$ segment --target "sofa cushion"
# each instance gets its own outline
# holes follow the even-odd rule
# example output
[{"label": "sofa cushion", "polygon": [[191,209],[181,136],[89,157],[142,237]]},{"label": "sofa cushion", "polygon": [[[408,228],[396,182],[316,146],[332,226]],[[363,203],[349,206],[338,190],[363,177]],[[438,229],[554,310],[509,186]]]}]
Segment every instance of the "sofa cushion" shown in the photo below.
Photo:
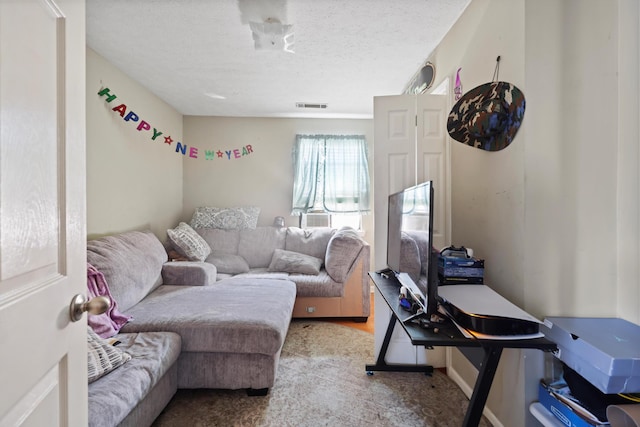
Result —
[{"label": "sofa cushion", "polygon": [[216,266],[207,262],[185,261],[174,261],[166,263],[162,266],[162,273],[163,283],[169,285],[205,286],[210,285],[215,283],[217,279],[217,273]]},{"label": "sofa cushion", "polygon": [[333,280],[340,283],[345,282],[361,250],[365,243],[354,229],[350,227],[341,227],[331,238],[327,247],[325,259],[325,268],[327,272]]},{"label": "sofa cushion", "polygon": [[322,259],[308,255],[291,251],[280,249],[275,249],[268,271],[282,271],[292,273],[315,275],[319,274],[323,261]]},{"label": "sofa cushion", "polygon": [[289,273],[281,271],[270,271],[266,268],[262,267],[263,268],[256,268],[250,269],[249,273],[244,273],[233,276],[225,277],[228,278],[256,279],[272,279],[289,280],[291,275]]},{"label": "sofa cushion", "polygon": [[167,230],[167,234],[172,245],[179,253],[191,261],[204,261],[211,252],[211,249],[205,240],[187,224],[181,221],[176,228]]},{"label": "sofa cushion", "polygon": [[167,332],[130,333],[121,333],[116,336],[121,343],[117,346],[130,355],[132,359],[115,371],[88,385],[88,398],[89,426],[115,426],[120,424],[127,416],[150,392],[164,376],[172,372],[176,377],[171,383],[175,386],[177,378],[175,366],[181,349],[181,339],[178,334]]},{"label": "sofa cushion", "polygon": [[158,238],[149,231],[143,232],[134,231],[87,241],[87,261],[103,274],[113,297],[117,302],[121,311],[125,312],[162,283],[161,270],[168,257],[166,250]]},{"label": "sofa cushion", "polygon": [[178,333],[182,338],[182,352],[216,352],[257,353],[269,355],[275,355],[283,345],[291,318],[296,294],[296,287],[293,282],[285,280],[232,278],[219,281],[214,285],[203,287],[161,286],[130,310],[135,319],[123,327],[122,332],[149,331],[169,331]]},{"label": "sofa cushion", "polygon": [[286,232],[286,228],[280,228],[268,226],[266,227],[260,227],[250,230],[240,230],[240,239],[238,249],[238,255],[241,255],[247,262],[250,268],[269,267],[275,249],[284,249],[285,245]]},{"label": "sofa cushion", "polygon": [[324,260],[328,243],[332,236],[336,230],[327,227],[307,229],[303,229],[296,227],[289,227],[286,234],[285,249],[291,251],[309,255]]},{"label": "sofa cushion", "polygon": [[217,252],[222,252],[234,254],[238,254],[238,249],[240,238],[239,230],[227,230],[211,228],[201,228],[196,230],[196,232],[203,237],[203,238],[211,248],[212,253]]},{"label": "sofa cushion", "polygon": [[207,257],[206,262],[216,266],[218,272],[225,274],[239,274],[249,272],[249,266],[244,258],[239,255],[227,253],[219,251],[214,251]]},{"label": "sofa cushion", "polygon": [[242,229],[252,229],[256,228],[260,210],[260,208],[252,206],[246,207],[220,208],[204,206],[196,208],[191,221],[192,228],[215,228],[231,230]]},{"label": "sofa cushion", "polygon": [[338,283],[331,278],[325,270],[322,270],[319,275],[315,276],[313,275],[291,274],[289,276],[289,280],[293,281],[296,285],[297,293],[297,297],[340,297],[344,296],[344,283]]},{"label": "sofa cushion", "polygon": [[97,335],[91,327],[87,327],[87,352],[88,382],[91,383],[108,374],[118,368],[131,359],[130,355],[124,352],[119,348],[113,346],[106,340]]}]

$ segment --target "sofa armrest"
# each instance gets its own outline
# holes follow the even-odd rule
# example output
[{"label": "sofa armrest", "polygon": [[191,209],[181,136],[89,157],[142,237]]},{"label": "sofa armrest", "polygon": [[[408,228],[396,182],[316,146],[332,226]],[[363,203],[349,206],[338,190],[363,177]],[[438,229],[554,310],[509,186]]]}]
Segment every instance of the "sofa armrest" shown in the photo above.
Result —
[{"label": "sofa armrest", "polygon": [[175,261],[163,264],[162,273],[163,284],[168,285],[204,286],[216,283],[217,271],[215,265],[206,262],[190,261]]},{"label": "sofa armrest", "polygon": [[343,227],[336,232],[331,238],[328,243],[325,257],[325,269],[331,278],[336,282],[342,283],[346,281],[353,268],[358,257],[364,247],[368,246],[367,242],[363,240],[353,228],[347,227]]}]

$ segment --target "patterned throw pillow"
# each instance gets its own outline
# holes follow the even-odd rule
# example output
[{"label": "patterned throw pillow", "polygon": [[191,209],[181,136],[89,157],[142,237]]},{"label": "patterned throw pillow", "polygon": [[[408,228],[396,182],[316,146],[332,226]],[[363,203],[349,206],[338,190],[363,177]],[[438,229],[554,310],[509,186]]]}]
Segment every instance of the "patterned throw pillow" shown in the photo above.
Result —
[{"label": "patterned throw pillow", "polygon": [[187,224],[181,221],[176,228],[167,230],[168,237],[175,249],[182,255],[193,261],[204,261],[211,252],[211,249],[205,240],[192,228]]},{"label": "patterned throw pillow", "polygon": [[205,207],[197,207],[191,221],[191,225],[194,229],[205,228],[214,228],[230,230],[239,229],[255,229],[257,225],[260,209],[259,207],[241,207],[227,208]]},{"label": "patterned throw pillow", "polygon": [[89,327],[87,328],[88,372],[88,383],[91,383],[119,367],[131,359],[130,355],[111,345],[105,340],[101,338]]}]

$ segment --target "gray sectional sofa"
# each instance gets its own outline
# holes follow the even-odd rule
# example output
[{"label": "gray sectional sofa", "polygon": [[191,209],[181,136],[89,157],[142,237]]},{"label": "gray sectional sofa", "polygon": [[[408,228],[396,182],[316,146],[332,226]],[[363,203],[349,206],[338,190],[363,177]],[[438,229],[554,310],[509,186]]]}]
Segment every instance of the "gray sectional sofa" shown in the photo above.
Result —
[{"label": "gray sectional sofa", "polygon": [[369,246],[352,229],[333,229],[303,230],[294,228],[260,227],[242,230],[197,229],[199,238],[193,236],[194,229],[180,225],[185,230],[168,233],[175,246],[188,242],[181,253],[197,259],[184,261],[169,261],[166,246],[151,232],[130,232],[89,241],[87,245],[87,261],[104,275],[111,295],[121,312],[133,317],[114,338],[121,342],[118,348],[131,355],[131,360],[89,385],[89,414],[91,426],[142,426],[151,424],[179,388],[247,389],[250,394],[266,394],[275,381],[280,354],[292,317],[350,317],[361,320],[368,318],[370,289],[367,278],[369,263]]},{"label": "gray sectional sofa", "polygon": [[[132,359],[110,373],[89,384],[89,414],[91,426],[107,426],[122,425],[139,426],[150,425],[174,394],[177,388],[203,388],[248,389],[251,393],[264,394],[274,384],[279,357],[288,330],[296,294],[296,285],[287,279],[236,279],[232,281],[215,281],[215,266],[198,265],[198,275],[176,263],[167,263],[168,257],[165,248],[158,238],[150,232],[129,232],[87,242],[87,261],[104,275],[113,299],[117,302],[120,311],[133,317],[115,337],[123,343],[118,347],[131,354]],[[169,269],[173,278],[178,279],[181,271],[185,274],[181,286],[163,283],[163,269]]]}]

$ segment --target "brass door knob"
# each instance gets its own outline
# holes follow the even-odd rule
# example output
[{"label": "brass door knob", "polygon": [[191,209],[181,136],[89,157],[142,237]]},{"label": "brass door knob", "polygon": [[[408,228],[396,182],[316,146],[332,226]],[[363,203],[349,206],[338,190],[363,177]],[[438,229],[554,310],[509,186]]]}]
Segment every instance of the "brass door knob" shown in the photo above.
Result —
[{"label": "brass door knob", "polygon": [[75,322],[81,320],[83,312],[88,312],[95,315],[104,313],[110,308],[110,299],[104,296],[93,297],[90,301],[82,294],[77,294],[72,299],[69,312],[71,321]]}]

